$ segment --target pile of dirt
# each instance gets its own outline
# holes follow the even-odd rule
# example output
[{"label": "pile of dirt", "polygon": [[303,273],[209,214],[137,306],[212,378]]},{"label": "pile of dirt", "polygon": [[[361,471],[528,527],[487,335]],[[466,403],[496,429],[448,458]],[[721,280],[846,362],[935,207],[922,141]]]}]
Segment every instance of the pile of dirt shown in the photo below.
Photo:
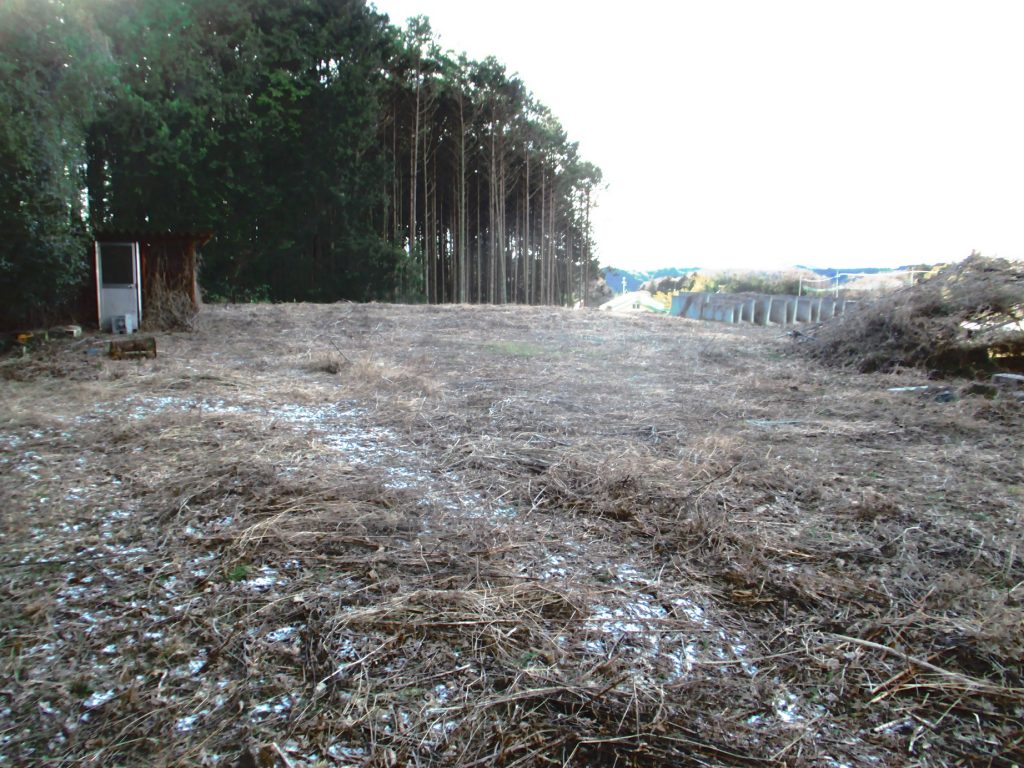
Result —
[{"label": "pile of dirt", "polygon": [[827,363],[855,367],[863,372],[886,372],[901,368],[922,368],[937,376],[968,375],[999,369],[1022,370],[1024,362],[1024,263],[983,257],[975,253],[962,262],[945,268],[930,279],[866,303],[856,311],[821,326],[813,336],[817,343],[804,346],[810,355]]}]

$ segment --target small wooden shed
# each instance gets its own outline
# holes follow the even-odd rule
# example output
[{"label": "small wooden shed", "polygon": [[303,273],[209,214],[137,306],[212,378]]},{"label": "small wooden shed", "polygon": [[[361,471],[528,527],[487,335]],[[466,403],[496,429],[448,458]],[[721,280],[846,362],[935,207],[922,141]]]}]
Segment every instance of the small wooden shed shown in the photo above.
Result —
[{"label": "small wooden shed", "polygon": [[130,332],[138,328],[147,312],[152,315],[171,308],[190,307],[193,311],[199,307],[198,283],[198,249],[212,238],[212,232],[129,232],[105,231],[96,233],[91,260],[96,299],[96,318],[98,327],[104,330],[123,330]]}]

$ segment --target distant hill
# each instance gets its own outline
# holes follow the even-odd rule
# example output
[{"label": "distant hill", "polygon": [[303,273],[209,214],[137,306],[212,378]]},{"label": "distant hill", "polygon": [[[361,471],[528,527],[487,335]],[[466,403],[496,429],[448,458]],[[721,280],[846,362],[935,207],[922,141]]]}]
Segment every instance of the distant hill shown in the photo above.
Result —
[{"label": "distant hill", "polygon": [[[694,267],[672,267],[649,271],[634,271],[611,267],[604,267],[601,274],[607,286],[613,293],[618,294],[623,291],[623,277],[626,281],[625,291],[634,291],[644,289],[653,291],[662,290],[676,290],[680,287],[674,280],[698,271],[711,272],[716,271]],[[856,275],[872,275],[909,270],[929,269],[931,265],[916,264],[892,268],[878,267],[844,268],[819,268],[796,265],[792,268],[793,272],[810,272],[825,278],[834,279],[839,276],[838,281],[841,286],[855,279]],[[726,270],[737,273],[757,272],[757,270]],[[765,273],[777,274],[777,270],[769,270]]]},{"label": "distant hill", "polygon": [[819,268],[798,265],[796,269],[802,269],[814,272],[824,277],[834,278],[837,274],[846,273],[873,274],[877,274],[881,272],[893,271],[892,269],[886,268],[867,267],[859,268]]},{"label": "distant hill", "polygon": [[698,270],[698,267],[664,268],[652,271],[633,271],[610,267],[603,267],[602,272],[605,282],[612,291],[617,294],[622,292],[622,279],[626,278],[626,291],[633,291],[640,290],[642,285],[652,280],[656,280],[668,277],[673,278],[680,277]]},{"label": "distant hill", "polygon": [[850,268],[819,268],[799,266],[797,268],[811,271],[823,277],[833,279],[839,278],[837,282],[841,285],[856,279],[856,275],[876,275],[913,270],[931,269],[933,265],[927,264],[915,264],[889,268],[870,267]]}]

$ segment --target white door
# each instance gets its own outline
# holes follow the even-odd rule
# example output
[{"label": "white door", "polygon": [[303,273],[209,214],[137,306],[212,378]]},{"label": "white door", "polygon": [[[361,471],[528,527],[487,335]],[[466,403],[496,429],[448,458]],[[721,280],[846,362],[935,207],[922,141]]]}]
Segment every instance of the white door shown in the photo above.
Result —
[{"label": "white door", "polygon": [[96,261],[100,326],[103,330],[111,330],[112,317],[126,315],[133,316],[135,329],[141,321],[141,296],[139,254],[138,243],[124,242],[122,243],[96,243]]}]

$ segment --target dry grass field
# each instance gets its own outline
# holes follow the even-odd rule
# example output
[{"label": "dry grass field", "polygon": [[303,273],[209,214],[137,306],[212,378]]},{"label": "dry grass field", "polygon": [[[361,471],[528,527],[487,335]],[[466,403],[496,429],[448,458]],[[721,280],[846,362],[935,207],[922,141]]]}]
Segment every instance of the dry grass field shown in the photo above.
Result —
[{"label": "dry grass field", "polygon": [[542,308],[426,307],[340,304],[206,307],[192,332],[157,334],[157,359],[110,361],[88,339],[52,343],[31,357],[0,364],[0,765],[251,766],[1008,766],[1024,763],[1024,408],[1018,398],[902,370],[883,374],[822,367],[776,330]]}]

